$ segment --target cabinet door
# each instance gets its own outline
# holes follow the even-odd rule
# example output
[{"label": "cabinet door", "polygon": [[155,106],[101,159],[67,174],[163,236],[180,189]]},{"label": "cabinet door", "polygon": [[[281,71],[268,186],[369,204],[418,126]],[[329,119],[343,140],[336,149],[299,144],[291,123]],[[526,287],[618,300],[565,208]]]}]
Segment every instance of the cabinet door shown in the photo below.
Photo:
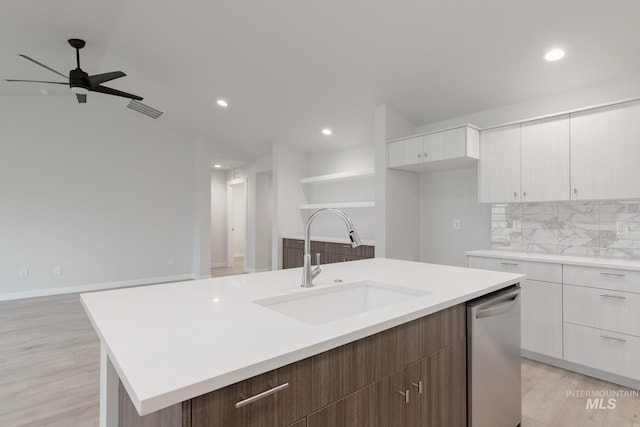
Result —
[{"label": "cabinet door", "polygon": [[553,201],[570,200],[570,126],[569,115],[521,124],[521,200],[527,202]]},{"label": "cabinet door", "polygon": [[424,137],[424,151],[423,158],[425,162],[428,162],[466,156],[466,126],[458,128],[426,135]]},{"label": "cabinet door", "polygon": [[520,201],[520,124],[516,125],[492,129],[480,132],[479,197],[481,203],[504,203]]},{"label": "cabinet door", "polygon": [[640,194],[640,168],[637,163],[640,158],[640,103],[635,102],[612,107],[602,108],[571,114],[571,183],[573,200],[639,198]]},{"label": "cabinet door", "polygon": [[423,136],[411,138],[404,140],[398,141],[388,144],[388,149],[389,167],[395,167],[419,163],[423,162]]},{"label": "cabinet door", "polygon": [[521,284],[521,349],[556,358],[562,360],[562,299],[562,284],[532,280],[526,279]]},{"label": "cabinet door", "polygon": [[433,354],[429,359],[429,406],[426,416],[429,422],[423,419],[421,425],[433,427],[455,427],[466,426],[467,420],[466,412],[467,404],[466,398],[467,394],[466,371],[466,340],[463,339]]},{"label": "cabinet door", "polygon": [[400,371],[357,391],[342,399],[325,407],[307,417],[307,427],[408,427],[406,423],[407,418],[405,398],[397,392],[404,390],[404,384],[403,371]]}]

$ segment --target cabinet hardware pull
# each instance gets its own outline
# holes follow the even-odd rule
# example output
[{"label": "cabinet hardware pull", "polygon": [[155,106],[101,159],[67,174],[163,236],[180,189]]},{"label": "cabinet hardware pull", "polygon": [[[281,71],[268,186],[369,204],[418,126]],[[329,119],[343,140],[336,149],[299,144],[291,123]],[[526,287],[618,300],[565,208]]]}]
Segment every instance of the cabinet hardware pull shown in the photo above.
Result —
[{"label": "cabinet hardware pull", "polygon": [[424,153],[424,158],[427,158],[428,154],[426,153]]},{"label": "cabinet hardware pull", "polygon": [[405,403],[407,403],[407,405],[410,401],[410,390],[405,390],[404,392],[402,391],[398,391],[399,394],[405,397]]},{"label": "cabinet hardware pull", "polygon": [[524,193],[523,191],[523,196],[526,197],[527,195],[526,190]]},{"label": "cabinet hardware pull", "polygon": [[417,157],[420,158],[421,158],[421,154],[418,154]]},{"label": "cabinet hardware pull", "polygon": [[423,392],[423,383],[424,382],[420,381],[417,383],[412,383],[412,387],[413,386],[419,389],[418,390],[419,394],[422,394]]},{"label": "cabinet hardware pull", "polygon": [[601,294],[600,297],[605,298],[609,298],[621,300],[626,300],[626,298],[625,296],[621,296],[608,294]]},{"label": "cabinet hardware pull", "polygon": [[352,246],[350,245],[346,245],[346,244],[342,246],[345,248],[352,248]]},{"label": "cabinet hardware pull", "polygon": [[237,409],[250,404],[261,399],[269,396],[285,389],[289,388],[289,383],[285,383],[278,386],[274,387],[270,389],[236,403],[235,408]]},{"label": "cabinet hardware pull", "polygon": [[514,192],[514,197],[517,197],[517,192]]},{"label": "cabinet hardware pull", "polygon": [[600,272],[601,275],[608,276],[624,278],[626,275],[627,274],[615,273]]},{"label": "cabinet hardware pull", "polygon": [[509,266],[517,266],[520,264],[516,263],[503,262],[499,263],[502,265]]},{"label": "cabinet hardware pull", "polygon": [[575,195],[576,193],[576,196],[578,192],[577,188],[574,188],[573,191]]},{"label": "cabinet hardware pull", "polygon": [[599,336],[603,339],[610,340],[622,343],[626,343],[627,340],[626,339],[614,337],[606,335],[601,335]]}]

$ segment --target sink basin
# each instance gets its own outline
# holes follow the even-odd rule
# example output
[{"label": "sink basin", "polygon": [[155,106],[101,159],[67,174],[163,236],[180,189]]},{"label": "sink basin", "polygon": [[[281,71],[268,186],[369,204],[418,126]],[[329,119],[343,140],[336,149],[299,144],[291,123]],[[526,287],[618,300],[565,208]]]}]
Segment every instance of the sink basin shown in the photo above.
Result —
[{"label": "sink basin", "polygon": [[409,299],[426,295],[430,292],[370,281],[363,281],[326,288],[316,289],[297,294],[281,296],[254,301],[255,303],[297,320],[314,325],[321,324],[363,313],[368,312],[402,302]]}]

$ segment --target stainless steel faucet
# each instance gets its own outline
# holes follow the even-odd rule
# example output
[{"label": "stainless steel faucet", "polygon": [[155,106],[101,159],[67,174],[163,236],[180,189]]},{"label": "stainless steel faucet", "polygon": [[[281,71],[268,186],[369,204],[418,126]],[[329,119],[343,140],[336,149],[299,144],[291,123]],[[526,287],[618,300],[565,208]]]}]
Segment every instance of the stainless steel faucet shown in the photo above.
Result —
[{"label": "stainless steel faucet", "polygon": [[310,227],[313,220],[318,216],[327,213],[332,213],[338,215],[345,223],[347,227],[349,237],[351,241],[351,246],[355,248],[361,245],[361,240],[356,232],[350,219],[345,213],[340,210],[331,208],[325,208],[317,211],[312,214],[307,221],[305,227],[304,252],[304,262],[302,280],[301,286],[306,288],[313,286],[312,280],[321,273],[320,262],[320,254],[317,254],[316,266],[312,271],[311,266],[310,239]]}]

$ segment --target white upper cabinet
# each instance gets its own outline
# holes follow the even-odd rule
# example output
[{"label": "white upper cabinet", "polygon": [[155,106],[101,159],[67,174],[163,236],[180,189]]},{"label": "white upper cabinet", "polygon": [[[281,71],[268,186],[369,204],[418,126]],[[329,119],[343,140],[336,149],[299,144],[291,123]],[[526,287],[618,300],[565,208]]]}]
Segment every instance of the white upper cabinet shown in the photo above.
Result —
[{"label": "white upper cabinet", "polygon": [[633,102],[571,114],[571,200],[640,198],[640,102]]},{"label": "white upper cabinet", "polygon": [[508,126],[486,130],[480,133],[480,155],[479,178],[479,198],[481,203],[507,203],[520,201],[520,161],[521,157],[520,148],[520,124]]},{"label": "white upper cabinet", "polygon": [[478,130],[468,126],[461,127],[395,141],[388,144],[389,167],[411,171],[426,171],[469,166],[477,163],[479,155],[479,134]]},{"label": "white upper cabinet", "polygon": [[551,118],[523,123],[521,125],[521,173],[521,201],[526,202],[557,201],[570,200],[570,123],[568,114]]},{"label": "white upper cabinet", "polygon": [[422,162],[423,150],[423,136],[418,136],[389,144],[389,167],[393,168],[411,164],[420,163]]},{"label": "white upper cabinet", "polygon": [[569,116],[566,115],[481,131],[480,151],[481,155],[479,173],[480,180],[479,197],[481,203],[502,203],[556,201],[570,200],[570,129]]}]

